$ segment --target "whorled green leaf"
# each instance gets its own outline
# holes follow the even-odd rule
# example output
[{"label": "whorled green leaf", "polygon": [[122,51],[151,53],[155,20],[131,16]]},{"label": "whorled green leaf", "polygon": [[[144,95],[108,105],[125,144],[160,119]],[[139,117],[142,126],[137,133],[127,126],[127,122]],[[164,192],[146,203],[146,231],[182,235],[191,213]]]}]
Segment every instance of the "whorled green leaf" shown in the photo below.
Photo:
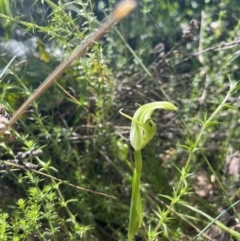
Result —
[{"label": "whorled green leaf", "polygon": [[205,125],[205,127],[209,127],[218,125],[221,123],[217,121],[210,121],[212,122],[207,122]]},{"label": "whorled green leaf", "polygon": [[238,111],[240,110],[236,107],[228,103],[225,103],[223,106],[223,107],[237,111]]}]

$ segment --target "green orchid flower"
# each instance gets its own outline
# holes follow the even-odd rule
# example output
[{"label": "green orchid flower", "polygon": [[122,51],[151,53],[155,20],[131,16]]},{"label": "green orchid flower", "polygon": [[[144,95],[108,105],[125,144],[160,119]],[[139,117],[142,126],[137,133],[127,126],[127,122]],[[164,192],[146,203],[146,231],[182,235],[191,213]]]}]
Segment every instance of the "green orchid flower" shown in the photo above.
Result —
[{"label": "green orchid flower", "polygon": [[130,132],[130,142],[134,150],[135,169],[134,170],[132,182],[132,187],[131,202],[129,218],[128,237],[128,241],[132,241],[134,236],[141,224],[142,218],[142,204],[140,192],[140,181],[142,165],[142,158],[141,151],[148,143],[152,139],[156,132],[156,124],[152,121],[151,116],[154,110],[157,109],[174,110],[174,112],[178,108],[169,102],[159,101],[158,102],[154,102],[146,104],[142,106],[138,105],[139,107],[135,113],[133,117],[131,117],[123,113],[122,110],[119,111],[121,114],[132,121]]},{"label": "green orchid flower", "polygon": [[125,114],[120,109],[120,113],[124,116],[132,121],[130,132],[130,142],[135,151],[137,151],[143,149],[151,139],[152,139],[156,132],[156,126],[154,122],[152,121],[151,116],[154,110],[157,109],[161,109],[177,111],[177,107],[172,104],[172,103],[164,101],[156,101],[158,102],[154,102],[143,105],[138,108],[133,117],[131,117]]}]

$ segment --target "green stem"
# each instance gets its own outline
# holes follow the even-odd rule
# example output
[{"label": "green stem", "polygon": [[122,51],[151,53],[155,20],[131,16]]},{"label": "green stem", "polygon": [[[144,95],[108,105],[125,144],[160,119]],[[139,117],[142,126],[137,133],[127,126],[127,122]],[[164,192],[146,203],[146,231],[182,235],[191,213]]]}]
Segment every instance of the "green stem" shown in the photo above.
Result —
[{"label": "green stem", "polygon": [[142,166],[142,158],[141,151],[134,151],[135,167],[138,179],[137,178],[138,184],[138,189],[139,191],[140,181]]},{"label": "green stem", "polygon": [[141,151],[134,151],[135,166],[133,178],[132,183],[132,193],[131,200],[130,213],[129,220],[128,237],[128,241],[132,241],[132,240],[134,236],[141,224],[142,218],[142,205],[140,193],[140,181],[142,165],[142,160]]},{"label": "green stem", "polygon": [[182,191],[186,187],[185,182],[186,184],[186,179],[188,175],[193,157],[194,153],[198,150],[198,146],[201,139],[203,135],[209,124],[221,110],[224,106],[229,98],[232,91],[235,86],[232,86],[225,97],[222,102],[217,108],[205,122],[202,127],[196,139],[196,140],[190,149],[188,158],[184,168],[184,171],[182,171],[180,179],[174,192],[174,194],[168,209],[164,212],[162,214],[158,224],[154,230],[156,232],[158,232],[160,228],[162,228],[164,224],[165,224],[172,209],[176,203],[178,203],[182,196]]},{"label": "green stem", "polygon": [[194,146],[195,144],[195,148],[197,148],[197,146],[199,143],[201,139],[204,132],[208,126],[208,125],[220,111],[229,98],[230,97],[231,89],[230,89],[222,102],[212,114],[207,120],[202,127],[198,136],[196,140]]}]

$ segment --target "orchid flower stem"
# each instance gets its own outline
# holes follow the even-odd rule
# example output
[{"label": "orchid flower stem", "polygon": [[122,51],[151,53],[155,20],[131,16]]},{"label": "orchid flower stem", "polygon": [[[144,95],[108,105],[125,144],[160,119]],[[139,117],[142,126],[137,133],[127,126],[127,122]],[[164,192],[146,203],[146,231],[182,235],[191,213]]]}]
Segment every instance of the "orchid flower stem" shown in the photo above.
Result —
[{"label": "orchid flower stem", "polygon": [[163,109],[167,110],[176,111],[178,108],[171,103],[166,101],[156,101],[142,105],[136,104],[138,108],[133,117],[123,113],[121,108],[120,112],[123,116],[132,121],[131,125],[130,134],[130,143],[134,149],[134,153],[135,167],[132,182],[132,192],[130,210],[129,220],[128,237],[128,241],[132,241],[135,234],[141,225],[142,219],[142,205],[140,193],[140,181],[142,166],[142,160],[141,151],[150,141],[154,136],[156,132],[156,125],[151,117],[152,113],[157,109]]},{"label": "orchid flower stem", "polygon": [[131,198],[130,215],[129,220],[128,237],[128,241],[132,241],[133,238],[138,229],[141,224],[142,216],[142,205],[140,191],[140,181],[142,165],[142,159],[141,150],[137,151],[134,151],[135,166],[133,178],[132,183],[132,193]]}]

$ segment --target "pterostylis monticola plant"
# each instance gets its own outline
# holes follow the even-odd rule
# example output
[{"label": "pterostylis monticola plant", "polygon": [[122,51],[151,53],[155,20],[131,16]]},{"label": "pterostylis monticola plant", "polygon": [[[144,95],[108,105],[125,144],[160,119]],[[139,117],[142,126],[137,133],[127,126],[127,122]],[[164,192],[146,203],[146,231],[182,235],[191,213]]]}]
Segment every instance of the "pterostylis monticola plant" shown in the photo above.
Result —
[{"label": "pterostylis monticola plant", "polygon": [[141,224],[142,218],[142,203],[140,193],[140,181],[142,165],[142,159],[141,150],[146,146],[156,133],[156,126],[151,117],[152,114],[155,109],[160,109],[177,111],[177,107],[172,104],[173,103],[161,101],[157,101],[143,105],[142,106],[138,105],[139,107],[135,113],[133,117],[124,114],[121,109],[120,112],[121,114],[132,121],[131,125],[130,134],[130,142],[134,150],[134,155],[135,167],[132,182],[132,190],[130,212],[129,218],[128,237],[128,241],[132,241],[134,236]]}]

